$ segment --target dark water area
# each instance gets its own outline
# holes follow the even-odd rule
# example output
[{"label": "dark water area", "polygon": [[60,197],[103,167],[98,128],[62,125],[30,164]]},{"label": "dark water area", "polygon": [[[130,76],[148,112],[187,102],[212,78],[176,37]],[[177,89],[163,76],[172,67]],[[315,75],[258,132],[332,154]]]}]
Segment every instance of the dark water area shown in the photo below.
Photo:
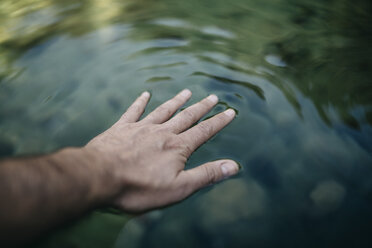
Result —
[{"label": "dark water area", "polygon": [[[218,158],[234,158],[243,165],[243,171],[237,177],[204,190],[180,204],[131,219],[125,226],[119,224],[120,215],[106,213],[93,217],[94,228],[82,224],[88,244],[104,244],[110,247],[371,247],[370,226],[372,222],[372,34],[372,0],[309,1],[305,0],[246,1],[198,0],[180,1],[116,0],[0,0],[0,157],[48,152],[66,146],[79,146],[110,126],[142,91],[148,90],[153,94],[147,113],[182,89],[187,88],[194,92],[190,104],[214,92],[221,101],[211,115],[230,107],[239,111],[235,121],[190,157],[187,168]],[[118,235],[112,235],[111,221]]]}]

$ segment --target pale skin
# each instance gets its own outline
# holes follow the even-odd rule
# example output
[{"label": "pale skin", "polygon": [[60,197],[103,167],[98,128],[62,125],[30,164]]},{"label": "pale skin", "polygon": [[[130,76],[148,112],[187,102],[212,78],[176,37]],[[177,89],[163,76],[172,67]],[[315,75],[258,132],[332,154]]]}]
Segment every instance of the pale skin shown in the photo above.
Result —
[{"label": "pale skin", "polygon": [[129,213],[141,213],[179,202],[198,190],[235,174],[240,170],[236,162],[226,159],[214,161],[200,165],[192,169],[185,170],[185,164],[189,156],[201,145],[217,133],[234,119],[236,113],[230,109],[218,114],[213,117],[194,125],[218,103],[218,96],[212,95],[174,115],[178,109],[190,99],[192,93],[188,90],[184,90],[140,120],[150,97],[149,93],[144,91],[113,126],[90,141],[86,146],[78,148],[66,148],[49,155],[31,158],[8,159],[0,162],[0,243],[15,244],[29,241],[68,220],[72,220],[89,211],[101,206],[113,206]]}]

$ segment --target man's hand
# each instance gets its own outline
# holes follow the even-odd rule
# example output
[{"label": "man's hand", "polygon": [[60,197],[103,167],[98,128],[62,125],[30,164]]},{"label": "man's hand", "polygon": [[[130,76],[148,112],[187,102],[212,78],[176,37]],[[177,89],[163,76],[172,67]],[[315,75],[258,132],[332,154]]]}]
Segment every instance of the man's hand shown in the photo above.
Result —
[{"label": "man's hand", "polygon": [[184,90],[173,98],[160,106],[143,119],[139,120],[145,109],[150,97],[148,91],[142,94],[112,127],[89,142],[85,148],[91,154],[95,154],[97,161],[103,161],[102,165],[112,172],[113,180],[118,190],[111,203],[125,211],[132,212],[141,212],[180,201],[199,189],[237,173],[239,169],[238,165],[230,160],[220,160],[204,164],[189,170],[184,170],[185,164],[192,152],[218,132],[234,119],[235,111],[230,109],[198,124],[193,126],[198,121],[218,103],[218,96],[212,95],[189,107],[171,118],[176,111],[190,99],[192,93],[188,90]]},{"label": "man's hand", "polygon": [[173,114],[191,97],[190,90],[185,90],[159,107],[145,118],[139,121],[150,97],[149,93],[144,92],[112,127],[92,140],[82,148],[66,148],[51,154],[37,157],[7,159],[0,162],[0,246],[12,247],[31,241],[51,229],[76,218],[90,210],[103,206],[116,206],[127,212],[141,212],[178,202],[199,189],[238,172],[238,165],[230,160],[220,160],[204,164],[189,170],[184,170],[185,163],[193,151],[233,120],[235,112],[230,109],[194,126],[193,125],[216,105],[218,98],[212,95],[182,111],[172,118]]}]

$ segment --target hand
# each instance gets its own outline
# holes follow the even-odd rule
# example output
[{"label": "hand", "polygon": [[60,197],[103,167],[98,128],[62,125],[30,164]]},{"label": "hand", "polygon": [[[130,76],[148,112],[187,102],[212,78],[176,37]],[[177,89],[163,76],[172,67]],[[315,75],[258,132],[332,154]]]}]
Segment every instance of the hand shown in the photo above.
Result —
[{"label": "hand", "polygon": [[89,150],[102,160],[114,176],[114,180],[118,190],[112,204],[128,212],[141,212],[175,203],[182,200],[194,192],[205,186],[209,185],[235,174],[239,171],[239,166],[232,160],[221,160],[210,162],[189,170],[184,170],[185,164],[189,156],[200,146],[233,120],[235,116],[235,111],[230,109],[191,127],[218,103],[218,96],[212,95],[189,107],[171,118],[176,111],[190,99],[192,93],[188,90],[184,90],[173,98],[160,106],[143,119],[139,120],[145,109],[150,97],[149,92],[144,92],[129,108],[113,126],[89,142],[84,149]]}]

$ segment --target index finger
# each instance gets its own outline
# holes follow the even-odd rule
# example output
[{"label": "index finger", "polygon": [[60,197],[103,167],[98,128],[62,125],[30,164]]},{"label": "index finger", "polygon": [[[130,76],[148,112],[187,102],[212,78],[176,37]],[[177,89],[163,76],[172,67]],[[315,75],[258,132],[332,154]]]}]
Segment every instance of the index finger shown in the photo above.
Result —
[{"label": "index finger", "polygon": [[[204,143],[216,134],[233,120],[236,114],[232,108],[218,114],[211,118],[201,122],[197,125],[184,132],[179,135],[187,144],[190,149],[189,153],[195,151],[198,147]],[[190,155],[192,154],[187,154]]]}]

